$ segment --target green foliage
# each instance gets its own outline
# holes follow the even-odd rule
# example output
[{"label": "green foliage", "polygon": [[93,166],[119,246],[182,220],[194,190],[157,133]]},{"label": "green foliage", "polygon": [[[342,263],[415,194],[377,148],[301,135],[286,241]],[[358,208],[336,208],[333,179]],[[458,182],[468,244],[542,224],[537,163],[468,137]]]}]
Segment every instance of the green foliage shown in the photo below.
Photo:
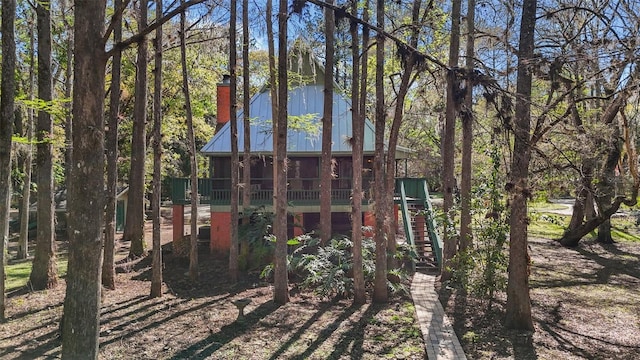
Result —
[{"label": "green foliage", "polygon": [[490,307],[496,291],[504,290],[506,286],[506,271],[508,263],[506,248],[509,230],[508,220],[503,192],[504,185],[500,179],[500,154],[497,147],[493,147],[489,153],[493,166],[489,178],[479,180],[479,186],[475,188],[472,204],[474,216],[474,244],[466,251],[458,253],[454,259],[453,280],[465,289],[475,295],[489,300]]},{"label": "green foliage", "polygon": [[247,209],[244,215],[249,218],[249,221],[240,225],[238,231],[238,235],[240,243],[239,268],[244,271],[253,271],[262,268],[271,262],[273,257],[274,249],[272,238],[272,227],[274,214],[266,211],[264,207]]},{"label": "green foliage", "polygon": [[[349,298],[353,296],[353,261],[352,252],[353,242],[346,236],[335,237],[325,246],[319,246],[320,242],[313,234],[306,234],[295,238],[292,243],[298,244],[288,257],[288,269],[291,277],[300,279],[300,288],[307,290],[311,290],[318,296],[325,299],[330,299],[335,297],[344,298]],[[363,270],[366,289],[372,289],[375,273],[375,242],[370,238],[364,238],[362,246]],[[406,270],[394,269],[389,271],[390,278],[399,280],[387,282],[391,294],[407,293],[408,274]],[[415,259],[415,251],[409,246],[399,246],[396,256],[400,259],[408,260]],[[268,265],[261,276],[269,277],[273,270],[273,265]]]}]

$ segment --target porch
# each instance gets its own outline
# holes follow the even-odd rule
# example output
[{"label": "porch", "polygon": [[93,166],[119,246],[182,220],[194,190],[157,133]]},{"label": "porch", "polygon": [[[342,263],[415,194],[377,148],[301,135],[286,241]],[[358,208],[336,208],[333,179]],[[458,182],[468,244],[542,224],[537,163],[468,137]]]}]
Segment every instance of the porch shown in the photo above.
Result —
[{"label": "porch", "polygon": [[[287,197],[288,203],[292,206],[320,206],[320,178],[295,178],[288,181]],[[198,183],[198,200],[200,204],[207,204],[215,206],[229,206],[231,198],[231,178],[199,178]],[[251,178],[250,191],[251,206],[268,206],[273,204],[273,178]],[[331,196],[333,205],[350,205],[351,201],[352,183],[352,178],[340,178],[332,180]],[[170,178],[172,205],[186,205],[191,203],[190,186],[191,182],[189,178]],[[367,204],[372,200],[370,189],[371,177],[363,177],[363,189],[364,193],[363,204]],[[240,187],[240,198],[242,198],[244,189]]]}]

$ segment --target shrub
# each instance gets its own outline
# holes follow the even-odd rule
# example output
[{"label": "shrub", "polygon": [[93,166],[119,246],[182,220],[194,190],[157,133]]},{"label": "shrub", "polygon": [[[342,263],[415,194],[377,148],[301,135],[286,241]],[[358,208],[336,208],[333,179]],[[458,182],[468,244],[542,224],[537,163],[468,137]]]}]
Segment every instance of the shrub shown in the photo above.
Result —
[{"label": "shrub", "polygon": [[[353,243],[350,238],[343,236],[334,237],[326,246],[319,246],[320,240],[309,233],[289,240],[289,245],[295,247],[288,257],[288,267],[290,278],[299,280],[299,286],[303,289],[312,291],[321,298],[330,299],[335,297],[344,298],[349,298],[353,296],[353,258],[352,253]],[[365,289],[372,289],[375,275],[375,242],[370,238],[363,238],[362,246],[363,269],[365,284]],[[389,272],[391,278],[400,279],[396,282],[388,281],[389,290],[393,294],[408,292],[406,285],[408,278],[408,273],[403,269],[394,269]],[[399,246],[396,256],[400,259],[407,260],[415,260],[415,250],[410,246]],[[273,272],[273,265],[268,265],[262,273],[262,277],[270,278]]]}]

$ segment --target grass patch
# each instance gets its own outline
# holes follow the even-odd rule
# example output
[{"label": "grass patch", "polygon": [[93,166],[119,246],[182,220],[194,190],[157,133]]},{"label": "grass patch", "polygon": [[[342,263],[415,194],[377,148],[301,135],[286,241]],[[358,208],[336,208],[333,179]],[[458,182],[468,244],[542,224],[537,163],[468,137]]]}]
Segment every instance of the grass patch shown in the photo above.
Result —
[{"label": "grass patch", "polygon": [[553,239],[558,239],[562,237],[570,219],[569,216],[553,214],[544,214],[533,212],[529,215],[530,223],[528,226],[528,234],[533,237]]},{"label": "grass patch", "polygon": [[566,205],[555,203],[544,201],[536,201],[530,203],[529,206],[532,212],[533,211],[542,212],[546,211],[559,210],[563,210],[567,208],[567,205]]},{"label": "grass patch", "polygon": [[612,236],[615,240],[619,241],[636,242],[640,242],[640,236],[636,233],[630,233],[628,228],[618,228],[615,224],[612,228]]},{"label": "grass patch", "polygon": [[[32,267],[32,259],[29,259],[5,266],[5,268],[7,279],[6,288],[8,292],[25,286],[29,280]],[[60,277],[66,276],[68,259],[66,256],[56,258],[58,275]]]}]

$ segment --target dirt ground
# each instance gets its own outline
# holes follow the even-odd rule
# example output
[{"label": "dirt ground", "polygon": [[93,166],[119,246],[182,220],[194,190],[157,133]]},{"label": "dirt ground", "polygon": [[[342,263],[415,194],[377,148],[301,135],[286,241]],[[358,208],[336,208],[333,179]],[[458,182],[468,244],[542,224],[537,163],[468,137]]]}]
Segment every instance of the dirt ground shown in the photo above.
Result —
[{"label": "dirt ground", "polygon": [[[292,288],[291,302],[283,307],[272,304],[272,287],[254,275],[244,277],[238,285],[232,285],[227,281],[226,260],[210,257],[207,246],[200,248],[200,280],[195,285],[187,280],[188,262],[164,252],[164,297],[149,300],[150,263],[148,259],[118,263],[117,290],[106,291],[101,312],[100,359],[426,359],[419,327],[415,323],[414,309],[409,298],[396,299],[387,305],[352,306],[349,300],[326,302]],[[532,335],[507,331],[502,326],[506,298],[502,293],[489,309],[486,302],[460,294],[448,287],[440,288],[441,300],[469,359],[640,359],[640,243],[624,243],[604,246],[585,240],[578,249],[567,249],[548,239],[531,239],[531,291],[535,330]],[[15,291],[9,295],[8,311],[9,321],[0,325],[0,359],[58,358],[60,354],[59,324],[64,296],[64,278],[61,283],[56,289],[40,292]],[[238,299],[250,299],[243,319],[238,321],[238,310],[231,302]],[[171,224],[163,224],[163,243],[171,239]],[[125,243],[119,254],[123,257],[127,252]]]},{"label": "dirt ground", "polygon": [[[273,305],[271,286],[254,275],[244,277],[239,284],[233,285],[228,282],[226,260],[211,257],[206,244],[199,251],[200,278],[197,284],[192,283],[187,279],[188,260],[174,257],[169,251],[164,252],[164,297],[149,299],[151,268],[149,258],[133,261],[120,261],[117,267],[116,291],[105,291],[101,314],[100,359],[405,359],[425,359],[425,353],[419,328],[414,319],[414,308],[409,298],[396,298],[390,304],[353,307],[350,300],[324,302],[309,294],[301,293],[292,287],[291,302],[283,306]],[[61,349],[59,325],[63,305],[65,284],[63,278],[57,288],[40,292],[15,291],[9,295],[7,315],[10,321],[0,325],[0,359],[59,358]],[[238,311],[232,300],[249,299],[250,303],[244,310],[245,318],[238,320]],[[171,238],[171,224],[163,224],[163,243]],[[119,253],[121,257],[127,254],[125,243]]]},{"label": "dirt ground", "polygon": [[[610,245],[600,245],[591,240],[584,240],[577,249],[564,248],[554,241],[545,239],[530,239],[530,252],[532,263],[530,280],[533,318],[535,331],[532,335],[508,331],[502,327],[506,297],[503,293],[489,310],[487,302],[457,294],[451,289],[441,288],[441,300],[469,359],[626,359],[631,360],[640,359],[640,243],[618,243]],[[532,341],[531,346],[525,346],[529,337]]]}]

